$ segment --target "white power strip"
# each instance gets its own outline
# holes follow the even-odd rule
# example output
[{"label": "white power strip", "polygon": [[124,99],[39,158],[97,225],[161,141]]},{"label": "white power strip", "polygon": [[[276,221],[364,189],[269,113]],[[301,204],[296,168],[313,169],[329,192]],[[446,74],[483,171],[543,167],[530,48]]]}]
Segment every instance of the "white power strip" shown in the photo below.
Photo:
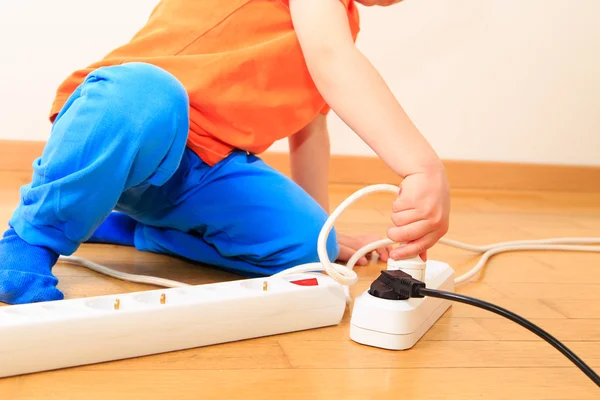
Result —
[{"label": "white power strip", "polygon": [[109,361],[198,347],[339,324],[347,306],[343,287],[328,276],[318,273],[305,273],[258,279],[254,279],[96,297],[0,307],[0,377],[4,377]]},{"label": "white power strip", "polygon": [[[406,300],[388,300],[375,297],[367,290],[355,299],[350,327],[350,338],[356,342],[367,345],[392,350],[405,350],[414,346],[417,342],[445,312],[451,306],[450,301],[431,297],[413,298]],[[448,264],[436,261],[427,261],[424,281],[428,288],[442,290],[450,292],[454,292],[454,272]]]}]

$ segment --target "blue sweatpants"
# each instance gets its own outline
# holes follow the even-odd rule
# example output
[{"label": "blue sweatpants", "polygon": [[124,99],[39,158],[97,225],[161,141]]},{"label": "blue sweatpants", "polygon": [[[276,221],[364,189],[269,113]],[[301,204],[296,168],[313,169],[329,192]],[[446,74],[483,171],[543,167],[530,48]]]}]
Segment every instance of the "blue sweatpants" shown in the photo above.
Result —
[{"label": "blue sweatpants", "polygon": [[[129,63],[119,66],[103,67],[90,74],[72,95],[54,122],[49,140],[40,158],[35,161],[32,182],[21,189],[21,201],[10,221],[17,235],[29,244],[46,248],[65,256],[76,251],[115,210],[127,215],[135,221],[134,245],[139,250],[174,255],[250,276],[269,275],[298,264],[317,261],[317,237],[327,217],[326,212],[302,189],[291,180],[268,166],[256,156],[239,150],[215,166],[209,166],[186,146],[189,124],[187,95],[181,84],[171,75],[155,66],[139,63]],[[328,252],[333,261],[338,254],[337,240],[333,231],[328,240]]]}]

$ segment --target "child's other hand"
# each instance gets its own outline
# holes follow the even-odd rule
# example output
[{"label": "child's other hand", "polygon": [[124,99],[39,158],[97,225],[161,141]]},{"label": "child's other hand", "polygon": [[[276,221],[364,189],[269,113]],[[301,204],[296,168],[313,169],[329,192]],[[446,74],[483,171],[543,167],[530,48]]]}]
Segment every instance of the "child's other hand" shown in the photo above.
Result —
[{"label": "child's other hand", "polygon": [[[342,233],[338,233],[337,235],[340,248],[340,253],[338,257],[339,261],[347,262],[356,252],[358,250],[368,244],[383,239],[380,236],[372,234],[348,235]],[[389,258],[389,254],[392,250],[392,246],[384,246],[375,250],[378,254],[381,261],[386,262]],[[362,256],[355,264],[363,266],[368,264],[368,260],[366,256]]]},{"label": "child's other hand", "polygon": [[425,262],[427,258],[427,250],[432,247],[435,243],[447,233],[449,225],[449,218],[450,202],[449,187],[443,167],[430,169],[426,172],[413,174],[406,177],[401,185],[399,197],[392,204],[392,220],[395,225],[387,230],[388,237],[398,243],[406,243],[406,245],[394,249],[390,254],[391,258],[395,260],[410,258],[420,256]]}]

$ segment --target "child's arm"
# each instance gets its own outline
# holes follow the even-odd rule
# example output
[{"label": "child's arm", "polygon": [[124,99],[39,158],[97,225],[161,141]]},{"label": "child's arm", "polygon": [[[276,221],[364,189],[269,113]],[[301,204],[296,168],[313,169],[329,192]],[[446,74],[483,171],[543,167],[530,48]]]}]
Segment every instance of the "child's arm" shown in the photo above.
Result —
[{"label": "child's arm", "polygon": [[322,206],[325,211],[329,213],[329,193],[328,189],[329,179],[330,143],[325,114],[321,114],[314,120],[301,130],[289,138],[290,158],[290,166],[292,179],[299,185]]},{"label": "child's arm", "polygon": [[391,256],[396,259],[420,255],[426,259],[426,250],[435,244],[448,230],[449,192],[443,164],[427,141],[413,124],[381,77],[375,69],[356,47],[351,36],[346,9],[340,0],[289,0],[293,22],[311,75],[320,92],[333,111],[372,148],[385,163],[404,179],[400,196],[393,204],[392,220],[396,226],[388,229],[388,237],[399,242],[408,242],[406,246],[396,249]]}]

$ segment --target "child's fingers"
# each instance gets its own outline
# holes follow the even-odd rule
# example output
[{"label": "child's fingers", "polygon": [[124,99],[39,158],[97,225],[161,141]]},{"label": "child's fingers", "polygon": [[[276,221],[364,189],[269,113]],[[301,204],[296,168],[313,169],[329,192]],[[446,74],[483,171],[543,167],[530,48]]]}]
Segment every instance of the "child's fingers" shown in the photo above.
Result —
[{"label": "child's fingers", "polygon": [[415,241],[407,243],[405,246],[399,247],[393,250],[391,254],[392,259],[397,260],[406,259],[416,257],[425,254],[426,256],[426,251],[435,244],[436,240],[436,234],[432,232]]},{"label": "child's fingers", "polygon": [[407,225],[396,227],[390,227],[387,232],[388,237],[395,242],[400,243],[406,243],[415,241],[423,237],[432,231],[431,223],[426,220],[421,220]]},{"label": "child's fingers", "polygon": [[412,209],[393,213],[392,212],[391,219],[395,226],[401,227],[418,221],[423,219],[422,214],[419,210],[415,209]]},{"label": "child's fingers", "polygon": [[391,255],[391,251],[392,252],[394,248],[394,247],[390,245],[386,247],[388,254],[388,256]]},{"label": "child's fingers", "polygon": [[406,195],[403,196],[398,197],[393,201],[392,206],[392,210],[395,214],[396,213],[409,210],[414,210],[415,208],[412,200]]},{"label": "child's fingers", "polygon": [[384,262],[387,262],[389,258],[389,254],[392,248],[390,247],[392,246],[389,246],[385,247],[381,247],[375,250],[379,256],[379,259]]}]

